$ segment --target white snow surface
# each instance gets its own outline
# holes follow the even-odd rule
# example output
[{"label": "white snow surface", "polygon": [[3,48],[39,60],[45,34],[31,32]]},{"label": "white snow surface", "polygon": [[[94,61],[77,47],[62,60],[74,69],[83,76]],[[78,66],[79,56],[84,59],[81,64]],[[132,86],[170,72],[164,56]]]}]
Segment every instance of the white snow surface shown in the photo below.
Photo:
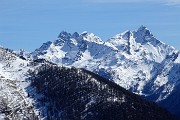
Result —
[{"label": "white snow surface", "polygon": [[13,53],[4,48],[0,47],[0,105],[4,105],[4,104],[8,106],[9,111],[11,111],[12,112],[7,115],[3,114],[0,111],[0,119],[7,119],[7,118],[11,120],[18,119],[32,119],[32,114],[38,114],[35,112],[37,112],[34,108],[33,103],[31,99],[27,97],[26,87],[30,84],[29,83],[27,80],[26,81],[28,70],[35,68],[28,67],[29,61],[23,60],[18,57]]}]

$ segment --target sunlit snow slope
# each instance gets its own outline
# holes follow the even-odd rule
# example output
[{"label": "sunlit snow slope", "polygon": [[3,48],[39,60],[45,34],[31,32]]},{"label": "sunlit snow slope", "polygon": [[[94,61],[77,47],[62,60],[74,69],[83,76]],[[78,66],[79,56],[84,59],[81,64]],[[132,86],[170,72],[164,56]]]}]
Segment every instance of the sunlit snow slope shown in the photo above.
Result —
[{"label": "sunlit snow slope", "polygon": [[29,66],[29,62],[24,60],[23,60],[14,54],[11,50],[0,47],[0,120],[27,120],[29,119],[36,120],[38,119],[33,104],[32,104],[30,99],[27,98],[28,95],[26,91],[25,92],[25,88],[28,84],[28,81],[26,81],[27,76],[26,75],[28,74],[28,70],[33,69]]}]

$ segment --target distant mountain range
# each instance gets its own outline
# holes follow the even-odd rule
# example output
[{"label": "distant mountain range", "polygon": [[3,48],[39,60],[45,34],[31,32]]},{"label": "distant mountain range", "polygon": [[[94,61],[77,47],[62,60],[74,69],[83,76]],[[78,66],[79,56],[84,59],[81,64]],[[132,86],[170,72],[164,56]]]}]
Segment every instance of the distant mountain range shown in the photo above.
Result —
[{"label": "distant mountain range", "polygon": [[[31,84],[29,78],[33,79],[30,73],[39,73],[37,69],[44,64],[48,64],[68,67],[71,72],[71,67],[75,67],[75,71],[82,70],[83,67],[83,73],[92,75],[98,74],[100,79],[104,79],[102,85],[108,86],[112,84],[116,83],[120,91],[123,90],[120,86],[127,90],[146,98],[147,99],[155,102],[177,116],[180,116],[180,92],[178,92],[180,88],[179,84],[180,82],[180,51],[159,41],[145,26],[141,26],[138,30],[132,31],[128,31],[118,34],[106,41],[101,40],[100,38],[92,33],[84,32],[80,34],[76,32],[72,34],[64,31],[63,30],[55,41],[49,41],[43,44],[42,46],[31,53],[22,50],[16,51],[12,51],[8,49],[1,48],[1,52],[0,71],[0,75],[5,78],[2,79],[17,80],[16,84],[20,86],[24,92],[25,95],[29,102],[27,103],[34,103],[30,101],[35,101],[36,105],[39,106],[40,113],[46,113],[41,111],[43,107],[42,104],[52,104],[53,100],[56,104],[56,99],[53,98],[51,102],[48,102],[51,98],[46,90],[39,91],[37,94],[42,94],[46,96],[42,97],[47,102],[39,103],[37,98],[29,98],[28,96],[32,97],[32,93],[36,93],[37,88],[36,84]],[[41,80],[43,88],[44,89],[50,84],[55,84],[48,81]],[[37,118],[38,111],[33,111],[31,115],[27,114],[31,117]],[[105,89],[105,93],[96,94],[96,95],[105,96],[109,94]],[[50,89],[51,93],[65,94]],[[106,97],[101,101],[106,103],[108,99]],[[47,78],[42,79],[48,79],[48,71],[47,74],[43,73]],[[110,103],[109,105],[114,109],[114,104]],[[152,111],[152,115],[156,111],[156,107]],[[58,74],[53,71],[52,71],[56,77]],[[142,106],[144,110],[146,103],[146,102]],[[118,96],[118,100],[121,95],[118,92]],[[131,111],[130,106],[126,108]],[[140,98],[135,99],[135,101],[140,99],[146,101]],[[66,74],[70,77],[74,75]],[[53,114],[49,113],[49,118]],[[127,101],[133,103],[134,96],[132,101]],[[11,55],[16,57],[7,57]],[[110,80],[108,83],[104,82],[108,80]],[[41,116],[47,117],[47,115],[41,115]],[[91,84],[92,80],[88,80],[90,83]],[[59,81],[55,82],[60,85]],[[110,94],[114,96],[114,92]],[[125,115],[125,111],[121,111]],[[93,112],[91,117],[95,115]],[[94,86],[98,89],[97,85]],[[68,88],[74,90],[77,89]],[[64,98],[58,100],[64,100]],[[60,70],[59,72],[64,72]],[[125,91],[129,94],[131,93]],[[120,104],[116,106],[121,106]],[[53,79],[57,79],[53,77]]]},{"label": "distant mountain range", "polygon": [[96,36],[92,33],[83,32],[82,34],[75,33],[71,34],[64,31],[60,33],[56,41],[51,42],[49,41],[45,43],[38,49],[33,52],[28,54],[22,51],[19,53],[28,59],[44,59],[59,65],[68,66],[73,66],[77,68],[83,68],[87,70],[91,71],[105,78],[113,81],[117,84],[130,91],[145,97],[150,100],[158,103],[162,106],[168,109],[173,113],[180,116],[180,102],[178,102],[180,98],[179,92],[180,74],[180,51],[170,46],[163,43],[156,38],[145,26],[141,26],[138,30],[132,31],[126,31],[122,33],[118,34],[111,38],[106,41],[101,40],[98,36]]}]

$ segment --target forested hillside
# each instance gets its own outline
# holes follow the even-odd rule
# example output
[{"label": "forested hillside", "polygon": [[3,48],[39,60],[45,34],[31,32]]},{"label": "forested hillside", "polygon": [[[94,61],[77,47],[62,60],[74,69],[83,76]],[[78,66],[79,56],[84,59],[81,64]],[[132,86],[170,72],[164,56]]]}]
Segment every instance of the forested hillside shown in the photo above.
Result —
[{"label": "forested hillside", "polygon": [[32,77],[31,78],[32,82],[31,85],[27,90],[32,98],[36,101],[36,106],[40,111],[41,117],[50,120],[111,120],[172,120],[173,118],[169,113],[154,103],[148,101],[134,94],[129,92],[123,88],[114,83],[103,78],[93,73],[83,69],[59,67],[55,65],[44,64],[33,73],[31,73]]}]

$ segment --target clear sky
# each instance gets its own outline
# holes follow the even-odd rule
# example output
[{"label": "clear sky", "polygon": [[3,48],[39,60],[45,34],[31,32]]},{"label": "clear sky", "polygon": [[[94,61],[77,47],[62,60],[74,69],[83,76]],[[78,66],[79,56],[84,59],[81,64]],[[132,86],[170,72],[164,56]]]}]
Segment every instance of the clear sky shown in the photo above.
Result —
[{"label": "clear sky", "polygon": [[80,33],[84,31],[91,32],[105,40],[119,33],[123,32],[127,30],[136,30],[142,25],[146,26],[158,39],[167,44],[171,45],[180,50],[180,0],[0,0],[0,45],[9,48],[16,50],[22,48],[28,51],[32,51],[35,49],[40,47],[44,42],[48,41],[52,41],[56,39],[59,33],[63,30],[72,33],[76,31]]}]

